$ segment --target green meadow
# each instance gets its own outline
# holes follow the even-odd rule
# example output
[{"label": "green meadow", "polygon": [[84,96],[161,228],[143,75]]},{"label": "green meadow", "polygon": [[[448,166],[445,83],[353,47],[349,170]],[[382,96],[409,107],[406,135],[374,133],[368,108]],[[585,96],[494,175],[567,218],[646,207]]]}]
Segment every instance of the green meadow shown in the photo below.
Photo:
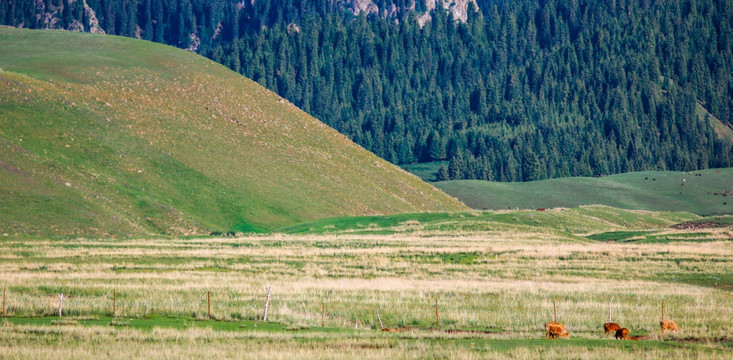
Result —
[{"label": "green meadow", "polygon": [[568,207],[598,204],[625,209],[689,212],[704,216],[711,215],[724,215],[733,213],[733,182],[733,167],[722,169],[711,169],[688,172],[660,171],[645,171],[613,175],[597,178],[563,178],[520,183],[508,183],[466,180],[450,181],[434,183],[436,187],[457,198],[474,209],[526,209]]}]

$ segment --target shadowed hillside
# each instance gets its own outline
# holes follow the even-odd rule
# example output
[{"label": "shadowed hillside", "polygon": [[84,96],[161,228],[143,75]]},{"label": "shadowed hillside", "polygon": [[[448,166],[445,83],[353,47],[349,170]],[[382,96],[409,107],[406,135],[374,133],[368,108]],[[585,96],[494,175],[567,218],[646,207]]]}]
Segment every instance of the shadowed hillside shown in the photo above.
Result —
[{"label": "shadowed hillside", "polygon": [[88,235],[201,234],[213,231],[264,231],[302,221],[325,217],[425,211],[445,211],[466,209],[461,203],[368,152],[273,93],[222,66],[192,53],[159,44],[118,37],[64,32],[23,30],[0,28],[0,232],[4,233],[61,236]]}]

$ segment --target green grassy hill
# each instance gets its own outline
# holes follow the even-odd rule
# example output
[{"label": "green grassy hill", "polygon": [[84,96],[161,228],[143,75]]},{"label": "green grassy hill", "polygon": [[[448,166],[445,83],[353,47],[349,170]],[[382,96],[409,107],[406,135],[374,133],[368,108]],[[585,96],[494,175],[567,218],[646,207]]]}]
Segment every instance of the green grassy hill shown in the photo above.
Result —
[{"label": "green grassy hill", "polygon": [[0,27],[0,233],[48,236],[124,236],[154,234],[203,234],[213,231],[266,231],[294,223],[326,217],[412,212],[466,210],[464,205],[409,174],[371,154],[270,91],[224,67],[192,53],[159,44],[118,37],[64,32],[32,31]]},{"label": "green grassy hill", "polygon": [[733,168],[704,170],[688,173],[665,171],[650,171],[621,174],[598,178],[566,178],[520,183],[507,183],[465,180],[434,183],[437,187],[456,197],[471,207],[477,209],[499,209],[516,208],[525,209],[567,207],[574,207],[582,205],[599,204],[626,209],[662,211],[681,211],[704,215],[731,214],[733,209]]}]

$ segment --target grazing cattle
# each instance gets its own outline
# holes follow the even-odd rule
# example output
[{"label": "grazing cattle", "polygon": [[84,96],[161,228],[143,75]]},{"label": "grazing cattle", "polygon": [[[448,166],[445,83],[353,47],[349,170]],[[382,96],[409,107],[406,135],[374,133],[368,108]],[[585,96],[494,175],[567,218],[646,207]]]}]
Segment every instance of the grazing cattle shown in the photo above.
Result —
[{"label": "grazing cattle", "polygon": [[569,338],[569,334],[564,325],[560,323],[552,321],[554,322],[545,323],[546,334],[546,338],[552,339],[563,338]]},{"label": "grazing cattle", "polygon": [[623,339],[621,340],[627,339],[629,332],[630,331],[626,328],[621,328],[616,331],[615,336],[616,339]]},{"label": "grazing cattle", "polygon": [[661,320],[660,323],[662,334],[665,330],[670,331],[679,331],[680,329],[679,327],[674,320]]},{"label": "grazing cattle", "polygon": [[608,335],[610,333],[614,333],[618,330],[622,328],[618,324],[611,322],[604,324],[604,330],[606,335]]},{"label": "grazing cattle", "polygon": [[672,331],[679,331],[680,329],[676,322],[672,320],[665,320],[664,315],[664,301],[662,301],[662,314],[660,324],[661,328],[661,332],[664,333],[665,330]]}]

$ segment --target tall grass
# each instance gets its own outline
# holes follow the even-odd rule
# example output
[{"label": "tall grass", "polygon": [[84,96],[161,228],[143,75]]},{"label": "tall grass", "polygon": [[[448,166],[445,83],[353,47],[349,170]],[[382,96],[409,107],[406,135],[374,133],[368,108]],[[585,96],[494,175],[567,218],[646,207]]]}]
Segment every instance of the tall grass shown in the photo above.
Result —
[{"label": "tall grass", "polygon": [[[627,244],[613,243],[562,243],[549,237],[527,234],[472,236],[268,236],[233,239],[197,239],[160,242],[152,240],[107,241],[2,241],[0,248],[3,254],[0,275],[8,289],[8,312],[10,316],[51,316],[56,313],[57,293],[65,293],[64,312],[70,316],[111,315],[112,289],[117,292],[117,315],[121,317],[172,316],[204,318],[207,311],[206,291],[211,291],[214,318],[226,320],[255,320],[262,316],[266,286],[274,286],[269,318],[273,321],[302,326],[320,325],[321,302],[326,302],[328,327],[351,327],[357,317],[364,328],[378,327],[375,311],[379,308],[384,323],[391,327],[413,326],[428,327],[434,324],[434,300],[439,299],[442,325],[447,328],[474,329],[497,329],[514,332],[540,331],[544,322],[552,318],[552,300],[559,305],[558,317],[574,332],[594,333],[605,320],[607,301],[613,294],[618,304],[614,313],[628,328],[641,332],[655,332],[658,326],[660,300],[666,300],[668,314],[682,323],[686,334],[698,336],[719,336],[731,331],[729,291],[717,290],[731,281],[733,242],[715,241],[701,243]],[[700,274],[719,282],[701,281],[694,276]]]},{"label": "tall grass", "polygon": [[[439,218],[357,219],[334,234],[297,235],[277,234],[229,238],[188,238],[107,240],[95,239],[47,240],[0,236],[0,286],[6,286],[9,321],[0,326],[0,343],[13,345],[1,349],[7,358],[125,357],[202,358],[206,356],[336,358],[354,357],[453,358],[554,357],[589,358],[724,358],[730,354],[733,311],[730,294],[733,287],[733,235],[730,228],[675,230],[667,226],[687,215],[645,213],[636,215],[604,208],[584,208],[538,214],[507,212],[456,215]],[[614,321],[630,329],[633,335],[651,334],[650,341],[617,342],[603,336],[609,297],[614,296]],[[592,240],[584,237],[587,232],[607,233],[620,230],[623,219],[640,227],[625,229],[636,237],[666,239],[658,242]],[[571,341],[545,342],[543,324],[553,318],[553,302],[557,303],[557,317],[571,332]],[[660,301],[665,300],[666,318],[675,320],[683,330],[677,334],[659,334]],[[56,315],[57,293],[65,293],[64,311],[70,322],[52,324],[47,320]],[[494,219],[488,230],[466,230],[465,225],[475,223],[471,216]],[[261,324],[267,286],[274,286],[267,320],[281,325]],[[378,331],[377,309],[385,326],[405,331],[387,334]],[[350,233],[364,221],[370,222],[373,233]],[[207,320],[207,291],[211,291],[213,323]],[[112,320],[112,290],[118,294],[116,320]],[[435,327],[435,300],[440,313],[440,328]],[[325,303],[325,329],[321,329],[321,305]],[[445,333],[451,329],[481,331],[477,333]],[[534,220],[531,216],[547,216],[558,221]],[[585,214],[574,219],[562,212]],[[197,326],[181,326],[181,322],[196,322]]]}]

